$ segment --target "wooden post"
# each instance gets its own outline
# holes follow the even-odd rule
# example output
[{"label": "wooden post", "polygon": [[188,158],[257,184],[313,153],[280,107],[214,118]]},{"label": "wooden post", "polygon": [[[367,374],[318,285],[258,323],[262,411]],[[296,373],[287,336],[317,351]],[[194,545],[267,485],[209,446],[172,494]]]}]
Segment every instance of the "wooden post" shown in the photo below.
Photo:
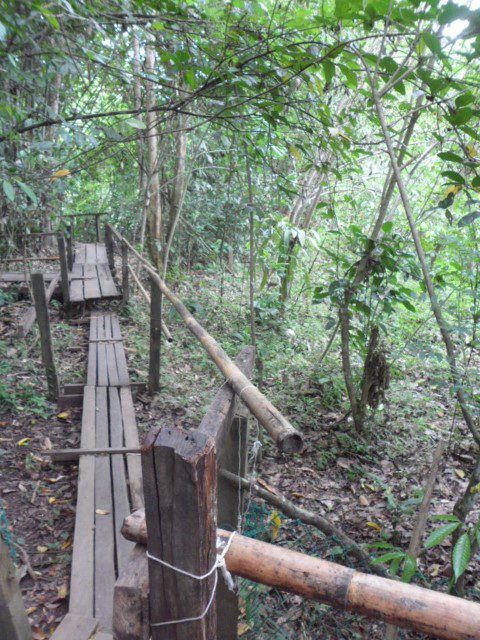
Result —
[{"label": "wooden post", "polygon": [[69,277],[67,256],[65,243],[65,239],[63,235],[58,235],[57,237],[59,256],[61,277],[61,281],[63,301],[64,306],[68,309],[70,305]]},{"label": "wooden post", "polygon": [[128,248],[126,244],[122,242],[121,248],[122,266],[122,285],[123,305],[124,309],[128,305],[129,299],[129,280],[128,257]]},{"label": "wooden post", "polygon": [[[164,427],[157,433],[149,434],[142,448],[142,465],[144,485],[146,519],[149,533],[148,550],[150,554],[196,576],[203,575],[213,567],[216,559],[216,525],[215,510],[216,488],[216,459],[213,439],[198,431],[186,432],[176,427]],[[215,572],[203,580],[197,580],[166,567],[149,558],[150,612],[152,640],[216,640],[216,608],[214,600],[208,609],[215,583]],[[156,622],[167,622],[200,616],[200,620],[155,627]]]},{"label": "wooden post", "polygon": [[67,246],[68,269],[71,270],[73,265],[73,256],[74,234],[74,219],[72,216],[69,223],[68,241]]},{"label": "wooden post", "polygon": [[150,312],[150,346],[149,369],[149,393],[152,394],[160,390],[160,366],[161,344],[162,306],[162,294],[155,280],[151,279]]},{"label": "wooden post", "polygon": [[0,625],[1,637],[10,640],[32,640],[32,635],[31,630],[25,610],[21,593],[16,578],[15,568],[9,554],[9,549],[0,534]]},{"label": "wooden post", "polygon": [[56,400],[59,394],[59,388],[53,353],[52,343],[45,288],[43,273],[32,273],[31,280],[36,313],[40,334],[40,340],[43,364],[45,365],[48,388],[48,395],[51,400]]},{"label": "wooden post", "polygon": [[106,223],[104,232],[105,234],[105,241],[108,263],[111,273],[114,274],[115,270],[114,258],[114,254],[113,235],[110,227],[108,223]]},{"label": "wooden post", "polygon": [[101,242],[100,220],[100,216],[99,214],[95,214],[95,218],[96,238],[96,242]]},{"label": "wooden post", "polygon": [[[223,442],[222,455],[218,462],[219,468],[225,469],[241,477],[245,477],[247,470],[248,442],[248,419],[244,416],[235,416],[225,435]],[[217,611],[217,627],[218,637],[224,640],[237,640],[238,635],[239,600],[238,595],[229,590],[225,583],[222,579],[218,584],[216,597]],[[244,489],[235,486],[219,475],[218,480],[218,527],[229,530],[239,530],[239,514],[242,508]]]}]

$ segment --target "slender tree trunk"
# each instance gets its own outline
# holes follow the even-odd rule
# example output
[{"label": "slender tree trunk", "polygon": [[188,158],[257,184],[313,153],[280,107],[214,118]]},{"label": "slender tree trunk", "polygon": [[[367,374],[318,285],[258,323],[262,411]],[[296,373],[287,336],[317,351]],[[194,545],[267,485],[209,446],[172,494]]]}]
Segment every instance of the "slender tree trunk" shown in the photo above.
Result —
[{"label": "slender tree trunk", "polygon": [[[158,269],[161,265],[162,244],[162,209],[160,193],[158,158],[158,134],[155,120],[156,116],[152,110],[156,104],[154,83],[147,79],[146,84],[147,129],[146,133],[147,139],[148,184],[146,210],[146,216],[149,232],[149,246],[151,258]],[[153,75],[155,70],[155,52],[151,42],[146,47],[145,72],[149,75]]]},{"label": "slender tree trunk", "polygon": [[463,417],[476,442],[480,445],[480,435],[478,428],[468,407],[468,402],[464,392],[462,379],[458,370],[454,346],[449,329],[445,320],[437,297],[435,292],[427,263],[425,254],[413,216],[409,200],[394,151],[392,142],[385,118],[383,107],[374,82],[372,82],[372,93],[375,106],[382,130],[396,183],[398,188],[422,271],[423,277],[430,301],[432,309],[444,343],[456,396],[462,412]]},{"label": "slender tree trunk", "polygon": [[[133,81],[134,101],[135,109],[140,112],[142,105],[142,97],[140,77],[141,70],[139,41],[137,33],[134,30],[133,35],[133,66],[134,76]],[[144,200],[144,192],[146,185],[146,179],[144,163],[144,137],[139,135],[137,141],[138,177],[138,191],[140,200]],[[139,210],[139,218],[138,222],[140,227],[141,221],[141,210]]]}]

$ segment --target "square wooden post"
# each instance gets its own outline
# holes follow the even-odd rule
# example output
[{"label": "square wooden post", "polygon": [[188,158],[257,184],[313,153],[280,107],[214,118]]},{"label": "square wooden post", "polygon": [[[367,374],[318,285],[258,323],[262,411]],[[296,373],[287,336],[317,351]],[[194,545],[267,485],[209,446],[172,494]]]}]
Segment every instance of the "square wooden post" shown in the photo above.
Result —
[{"label": "square wooden post", "polygon": [[[197,430],[188,432],[176,427],[164,427],[157,433],[151,433],[146,439],[142,448],[142,464],[149,553],[173,566],[197,576],[207,573],[214,565],[216,558],[216,461],[214,440]],[[164,566],[149,558],[150,610],[151,631],[153,640],[217,640],[215,600],[206,611],[212,596],[215,583],[215,572],[203,580],[197,580]],[[201,620],[156,626],[155,622],[169,622],[202,615]]]},{"label": "square wooden post", "polygon": [[22,596],[16,578],[15,568],[9,554],[9,549],[0,534],[0,627],[1,637],[10,640],[32,640],[32,634],[23,602]]},{"label": "square wooden post", "polygon": [[105,235],[105,242],[107,255],[108,263],[110,270],[113,274],[115,273],[114,254],[113,235],[110,226],[106,222],[104,231]]},{"label": "square wooden post", "polygon": [[100,221],[100,216],[99,214],[95,214],[95,221],[96,237],[96,241],[97,243],[101,242],[101,238]]},{"label": "square wooden post", "polygon": [[67,246],[67,251],[68,267],[71,271],[73,264],[73,254],[74,248],[73,250],[74,242],[74,219],[72,216],[69,223],[68,239]]},{"label": "square wooden post", "polygon": [[64,307],[68,310],[70,306],[69,274],[68,271],[68,262],[64,235],[58,235],[57,238],[59,256],[61,277],[61,282],[63,301]]},{"label": "square wooden post", "polygon": [[57,400],[59,393],[59,386],[54,359],[49,319],[44,280],[43,273],[32,273],[31,280],[37,320],[40,333],[40,339],[42,358],[46,373],[48,388],[48,395],[50,400]]},{"label": "square wooden post", "polygon": [[123,241],[121,246],[122,268],[122,294],[123,298],[122,303],[124,308],[128,306],[129,298],[129,280],[128,257],[128,247]]},{"label": "square wooden post", "polygon": [[162,294],[155,280],[151,276],[150,315],[150,345],[149,368],[149,393],[153,394],[160,389],[160,368],[161,346],[162,300]]}]

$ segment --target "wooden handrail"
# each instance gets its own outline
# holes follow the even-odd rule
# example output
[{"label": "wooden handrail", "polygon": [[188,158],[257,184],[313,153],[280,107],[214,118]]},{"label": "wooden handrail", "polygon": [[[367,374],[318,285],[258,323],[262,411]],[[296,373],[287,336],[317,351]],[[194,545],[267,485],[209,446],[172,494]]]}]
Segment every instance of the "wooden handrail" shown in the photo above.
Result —
[{"label": "wooden handrail", "polygon": [[161,292],[169,300],[193,335],[199,340],[210,357],[218,367],[237,394],[271,436],[281,452],[292,453],[301,451],[303,447],[303,437],[280,412],[263,394],[240,370],[226,353],[221,346],[199,323],[183,303],[167,286],[154,267],[115,229],[107,223],[108,227],[120,242],[134,254],[145,269],[149,273]]},{"label": "wooden handrail", "polygon": [[[356,612],[366,617],[385,621],[400,627],[417,631],[438,638],[453,640],[480,640],[480,604],[467,600],[396,580],[366,574],[338,564],[239,534],[235,534],[225,558],[227,568],[232,574],[310,599],[329,604],[340,609]],[[121,533],[128,539],[146,545],[148,536],[144,509],[139,509],[125,519]],[[217,528],[217,534],[224,546],[230,537],[231,533]]]}]

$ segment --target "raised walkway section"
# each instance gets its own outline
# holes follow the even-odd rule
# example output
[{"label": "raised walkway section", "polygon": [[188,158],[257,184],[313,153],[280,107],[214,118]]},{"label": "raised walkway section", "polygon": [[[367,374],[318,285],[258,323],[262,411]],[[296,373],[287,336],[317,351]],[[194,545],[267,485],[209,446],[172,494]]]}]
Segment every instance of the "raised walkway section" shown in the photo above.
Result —
[{"label": "raised walkway section", "polygon": [[[133,544],[124,539],[120,532],[124,517],[143,504],[143,494],[140,456],[136,454],[123,454],[107,455],[89,454],[80,456],[76,516],[71,573],[69,612],[53,636],[51,640],[104,640],[111,639],[114,585],[117,578],[128,561]],[[114,313],[93,311],[90,318],[90,327],[87,384],[84,388],[80,449],[139,448],[139,442],[129,378],[118,318]]]},{"label": "raised walkway section", "polygon": [[74,256],[73,263],[70,275],[70,301],[73,303],[82,303],[88,300],[96,300],[114,298],[119,297],[119,292],[112,275],[108,263],[106,248],[103,243],[76,243],[74,251]]}]

